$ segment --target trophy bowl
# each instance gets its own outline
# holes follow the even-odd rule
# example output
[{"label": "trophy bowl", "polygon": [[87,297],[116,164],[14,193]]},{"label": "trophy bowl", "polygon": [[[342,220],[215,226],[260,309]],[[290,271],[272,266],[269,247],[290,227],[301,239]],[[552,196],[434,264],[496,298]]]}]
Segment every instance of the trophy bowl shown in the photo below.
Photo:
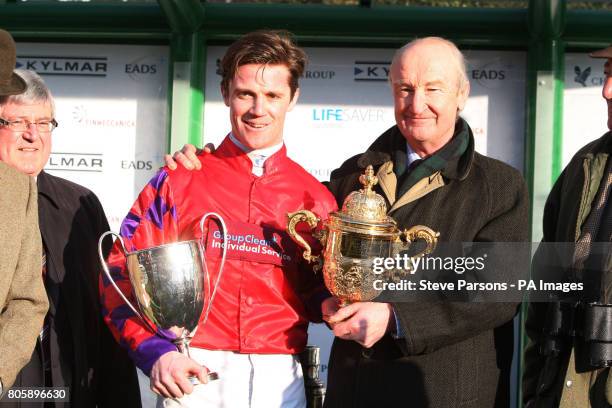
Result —
[{"label": "trophy bowl", "polygon": [[145,316],[158,328],[164,330],[169,330],[179,337],[184,333],[190,334],[195,330],[204,307],[204,298],[210,294],[204,292],[209,290],[209,286],[204,284],[204,279],[208,277],[203,268],[203,261],[198,241],[192,240],[163,245],[126,253],[126,262],[132,286],[140,312]]},{"label": "trophy bowl", "polygon": [[[189,343],[204,312],[203,326],[206,322],[222,275],[227,250],[224,246],[219,270],[215,284],[211,287],[210,278],[205,259],[205,254],[201,240],[193,240],[170,243],[130,252],[126,250],[123,237],[109,230],[100,237],[98,247],[99,254],[104,272],[116,291],[137,316],[153,333],[174,343],[179,351],[189,357]],[[126,259],[126,267],[137,306],[136,308],[125,294],[121,291],[112,277],[102,253],[102,242],[108,234],[117,237]],[[200,229],[204,237],[204,224],[209,217],[214,217],[220,222],[224,237],[227,232],[224,221],[218,214],[208,213],[200,219]],[[208,381],[218,379],[217,373],[212,372],[208,374]],[[190,381],[197,385],[196,377],[190,377]]]},{"label": "trophy bowl", "polygon": [[[419,225],[403,230],[398,229],[396,221],[387,215],[387,207],[383,197],[372,190],[373,186],[377,184],[378,180],[374,173],[372,166],[368,166],[359,179],[364,188],[353,192],[347,196],[340,211],[330,213],[328,219],[324,222],[322,231],[315,232],[313,236],[319,239],[323,246],[322,256],[312,255],[311,245],[295,230],[299,223],[306,222],[311,229],[315,229],[321,220],[313,213],[307,210],[301,210],[288,214],[288,233],[296,243],[304,249],[303,257],[311,263],[315,263],[315,272],[322,268],[325,285],[331,293],[339,299],[343,305],[354,302],[374,300],[382,291],[375,288],[374,280],[381,278],[381,274],[375,273],[373,265],[375,259],[393,257],[403,250],[408,250],[411,244],[417,241],[424,241],[425,248],[411,257],[416,258],[427,255],[435,250],[439,234],[426,226]],[[395,274],[386,277],[396,278]]]}]

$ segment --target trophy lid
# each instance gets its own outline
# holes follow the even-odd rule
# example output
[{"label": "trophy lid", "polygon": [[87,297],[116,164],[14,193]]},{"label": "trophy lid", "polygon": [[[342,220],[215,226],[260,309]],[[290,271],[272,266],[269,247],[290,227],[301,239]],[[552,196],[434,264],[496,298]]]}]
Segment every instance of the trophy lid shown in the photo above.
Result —
[{"label": "trophy lid", "polygon": [[387,216],[387,206],[383,197],[371,189],[378,183],[378,178],[374,173],[373,167],[369,165],[359,179],[360,183],[364,186],[361,190],[354,191],[348,195],[343,204],[341,211],[335,214],[338,217],[344,222],[383,229],[394,230],[396,226],[395,222],[391,217]]}]

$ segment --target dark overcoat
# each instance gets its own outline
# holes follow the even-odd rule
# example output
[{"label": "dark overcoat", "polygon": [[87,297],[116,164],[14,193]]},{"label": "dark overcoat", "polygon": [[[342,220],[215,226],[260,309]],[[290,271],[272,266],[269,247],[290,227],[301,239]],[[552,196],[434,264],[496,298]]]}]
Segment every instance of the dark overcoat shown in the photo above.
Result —
[{"label": "dark overcoat", "polygon": [[[509,406],[509,377],[513,346],[512,320],[518,307],[515,303],[408,302],[392,304],[405,336],[398,340],[387,334],[369,350],[354,342],[335,338],[330,359],[325,407],[375,407],[488,408]],[[520,173],[508,165],[475,152],[473,135],[466,122],[460,119],[454,132],[468,132],[469,145],[462,155],[448,161],[443,169],[421,180],[400,197],[395,197],[396,177],[393,171],[392,152],[399,147],[405,149],[405,141],[396,125],[381,135],[364,154],[353,157],[332,173],[329,187],[340,204],[351,191],[359,189],[358,176],[368,164],[373,164],[380,181],[376,191],[386,198],[390,214],[402,229],[418,224],[429,226],[440,233],[440,242],[475,242],[479,241],[520,242],[528,240],[528,195],[525,183]]]}]

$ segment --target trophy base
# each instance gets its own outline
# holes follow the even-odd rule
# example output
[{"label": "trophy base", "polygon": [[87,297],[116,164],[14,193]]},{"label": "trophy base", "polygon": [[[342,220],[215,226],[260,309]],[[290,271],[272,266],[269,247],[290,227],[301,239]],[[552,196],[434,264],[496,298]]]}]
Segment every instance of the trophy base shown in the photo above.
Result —
[{"label": "trophy base", "polygon": [[[206,377],[207,379],[207,383],[213,381],[217,380],[219,379],[219,375],[215,372],[209,372]],[[193,376],[189,376],[191,377],[187,377],[192,385],[197,385],[201,384],[197,377]]]}]

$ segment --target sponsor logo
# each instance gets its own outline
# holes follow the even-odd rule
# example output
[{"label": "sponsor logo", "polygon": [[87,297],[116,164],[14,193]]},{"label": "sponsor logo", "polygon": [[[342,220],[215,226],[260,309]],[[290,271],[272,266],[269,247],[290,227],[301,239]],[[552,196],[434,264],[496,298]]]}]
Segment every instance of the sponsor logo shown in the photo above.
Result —
[{"label": "sponsor logo", "polygon": [[50,156],[46,169],[56,171],[66,171],[89,172],[102,172],[103,168],[103,154],[93,153],[60,152],[59,152],[52,152]]},{"label": "sponsor logo", "polygon": [[260,235],[255,233],[242,232],[226,233],[224,236],[220,231],[216,230],[212,233],[211,248],[216,249],[226,248],[233,253],[227,255],[231,257],[239,254],[240,259],[244,259],[245,254],[249,254],[246,259],[252,260],[261,259],[265,259],[269,257],[276,262],[292,261],[292,257],[283,250],[280,245],[281,238],[274,233],[268,238],[264,237],[265,233]]},{"label": "sponsor logo", "polygon": [[492,61],[490,61],[480,66],[468,69],[468,78],[471,82],[475,82],[484,87],[489,88],[495,88],[500,86],[502,81],[507,80],[509,69],[512,67],[508,64],[502,62],[499,58]]},{"label": "sponsor logo", "polygon": [[306,169],[310,174],[316,178],[326,180],[328,180],[330,176],[333,169],[329,168],[309,168],[307,169]]},{"label": "sponsor logo", "polygon": [[123,128],[135,128],[135,120],[131,119],[122,119],[94,117],[90,114],[88,112],[87,108],[83,105],[78,105],[73,108],[72,113],[73,124],[78,126],[89,127]]},{"label": "sponsor logo", "polygon": [[586,82],[591,73],[591,67],[587,67],[586,69],[582,70],[579,66],[575,66],[574,68],[575,78],[574,76],[574,81],[580,84],[584,87],[588,86],[587,85]]},{"label": "sponsor logo", "polygon": [[354,66],[354,81],[386,81],[388,77],[389,73],[390,67],[391,62],[387,61],[355,61]]},{"label": "sponsor logo", "polygon": [[124,65],[124,72],[133,80],[138,80],[145,77],[157,74],[159,71],[161,63],[163,63],[163,58],[159,59],[153,56],[142,56]]},{"label": "sponsor logo", "polygon": [[348,121],[357,122],[374,122],[383,121],[385,110],[381,108],[336,108],[330,107],[328,108],[313,108],[311,112],[311,119],[316,122],[350,122]]},{"label": "sponsor logo", "polygon": [[576,65],[574,68],[575,77],[574,78],[574,82],[581,84],[583,87],[594,86],[602,86],[605,81],[605,76],[591,76],[592,69],[590,66],[582,70],[581,67]]},{"label": "sponsor logo", "polygon": [[23,56],[17,56],[17,60],[16,67],[36,71],[39,75],[56,76],[106,77],[108,68],[108,57],[82,57],[60,56],[43,56],[25,55]]},{"label": "sponsor logo", "polygon": [[504,80],[506,76],[506,70],[482,69],[474,69],[470,71],[470,78],[478,81],[483,80]]},{"label": "sponsor logo", "polygon": [[121,160],[121,169],[126,170],[152,170],[153,168],[153,161],[151,160]]},{"label": "sponsor logo", "polygon": [[334,78],[336,74],[335,71],[331,70],[306,70],[304,73],[303,77],[304,79],[323,80],[330,80]]}]

